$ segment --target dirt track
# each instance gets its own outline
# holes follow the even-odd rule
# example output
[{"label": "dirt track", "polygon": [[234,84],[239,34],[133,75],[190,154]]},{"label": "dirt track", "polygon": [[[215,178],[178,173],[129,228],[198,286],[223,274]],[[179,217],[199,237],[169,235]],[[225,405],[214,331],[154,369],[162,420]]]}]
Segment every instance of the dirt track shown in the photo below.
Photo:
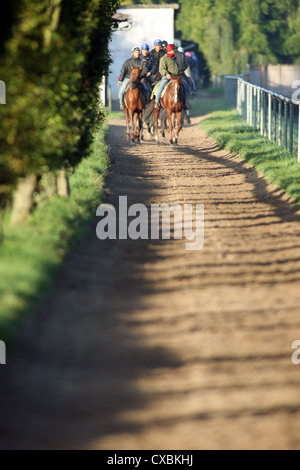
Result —
[{"label": "dirt track", "polygon": [[220,150],[197,126],[200,118],[194,118],[191,125],[182,131],[179,147],[174,149],[165,143],[158,147],[151,141],[131,147],[125,144],[124,121],[113,121],[109,138],[114,169],[107,180],[109,192],[107,202],[117,205],[118,195],[128,195],[128,203],[203,203],[205,207],[205,247],[200,251],[185,251],[185,240],[155,241],[99,241],[95,234],[95,223],[89,234],[67,260],[54,290],[27,325],[14,353],[8,357],[8,365],[1,369],[0,448],[63,449],[67,448],[94,449],[300,449],[300,366],[291,364],[292,342],[300,337],[300,217],[289,200],[236,156]]}]

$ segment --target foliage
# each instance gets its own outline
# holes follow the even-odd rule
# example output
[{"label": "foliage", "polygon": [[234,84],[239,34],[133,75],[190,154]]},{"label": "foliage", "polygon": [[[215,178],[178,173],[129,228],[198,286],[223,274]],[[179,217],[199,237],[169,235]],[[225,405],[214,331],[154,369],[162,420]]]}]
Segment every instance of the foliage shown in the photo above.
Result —
[{"label": "foliage", "polygon": [[263,65],[269,63],[298,63],[300,59],[300,6],[297,0],[243,0],[189,0],[180,0],[180,11],[177,19],[176,26],[184,38],[195,41],[204,54],[212,73],[243,73],[245,64]]},{"label": "foliage", "polygon": [[47,205],[38,207],[31,217],[24,223],[18,226],[9,225],[4,216],[5,228],[5,237],[0,249],[0,337],[7,342],[11,341],[15,336],[24,317],[32,311],[32,307],[42,298],[49,289],[66,254],[74,244],[85,232],[95,214],[95,209],[100,203],[104,196],[103,187],[104,176],[109,164],[108,149],[104,141],[106,126],[97,132],[91,147],[90,155],[82,160],[76,167],[70,179],[71,195],[69,199],[54,197]]},{"label": "foliage", "polygon": [[17,178],[32,173],[39,175],[63,166],[76,165],[91,141],[91,135],[102,121],[102,114],[99,110],[98,95],[99,83],[109,64],[108,44],[110,36],[111,17],[119,4],[119,0],[4,0],[1,6],[1,17],[0,42],[5,45],[0,49],[0,77],[6,84],[7,104],[1,107],[0,148],[0,210],[5,203]]}]

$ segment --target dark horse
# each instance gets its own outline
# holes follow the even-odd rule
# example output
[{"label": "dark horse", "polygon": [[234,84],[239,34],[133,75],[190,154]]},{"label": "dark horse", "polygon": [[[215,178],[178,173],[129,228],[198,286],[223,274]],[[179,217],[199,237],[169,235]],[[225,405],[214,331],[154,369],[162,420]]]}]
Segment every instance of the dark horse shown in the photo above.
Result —
[{"label": "dark horse", "polygon": [[127,129],[127,141],[131,141],[133,144],[136,140],[138,143],[142,137],[142,113],[144,108],[146,104],[146,97],[141,84],[140,79],[140,74],[143,67],[135,68],[131,67],[132,71],[131,72],[130,82],[128,86],[127,90],[125,94],[125,102],[124,111],[126,119]]},{"label": "dark horse", "polygon": [[[183,90],[181,84],[181,76],[171,78],[164,95],[161,99],[161,103],[163,107],[166,111],[169,125],[170,137],[170,144],[172,145],[178,143],[178,137],[179,133],[182,128],[182,121],[181,117],[183,109],[184,103],[184,99]],[[154,109],[155,140],[158,144],[158,121],[159,109],[155,108]],[[175,114],[177,118],[177,131],[175,128]]]}]

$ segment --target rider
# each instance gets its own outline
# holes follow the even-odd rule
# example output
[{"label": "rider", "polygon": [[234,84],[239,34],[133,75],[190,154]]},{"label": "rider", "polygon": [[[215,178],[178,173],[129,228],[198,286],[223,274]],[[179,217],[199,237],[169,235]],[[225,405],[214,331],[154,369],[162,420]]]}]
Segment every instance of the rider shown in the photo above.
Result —
[{"label": "rider", "polygon": [[176,43],[175,44],[175,54],[174,54],[180,70],[180,74],[184,74],[184,73],[187,69],[189,66],[189,64],[187,58],[184,53],[180,52]]},{"label": "rider", "polygon": [[[155,99],[155,103],[154,108],[160,108],[160,97],[166,83],[170,80],[172,75],[179,76],[180,74],[180,69],[175,57],[175,45],[170,43],[167,47],[167,53],[161,60],[159,68],[160,73],[163,77],[161,81],[160,85],[156,93]],[[187,91],[185,86],[183,86],[184,104],[183,108],[186,110],[188,109],[186,101],[187,97]]]},{"label": "rider", "polygon": [[176,42],[175,45],[175,57],[178,64],[179,65],[180,73],[183,77],[183,86],[188,86],[191,91],[191,93],[195,94],[196,92],[195,86],[193,81],[191,77],[191,72],[188,59],[184,52],[184,48],[179,48]]},{"label": "rider", "polygon": [[159,65],[159,71],[162,76],[162,79],[158,89],[156,92],[155,101],[155,108],[160,108],[160,97],[166,83],[170,80],[172,75],[179,76],[180,73],[179,68],[174,55],[175,50],[175,46],[173,44],[169,44],[166,49],[167,53],[162,58]]},{"label": "rider", "polygon": [[154,56],[149,54],[149,49],[150,49],[148,44],[144,44],[141,46],[141,50],[140,59],[145,63],[147,70],[147,75],[146,73],[147,82],[149,81],[151,85],[152,86],[156,80],[155,81],[155,77],[158,71],[158,63]]},{"label": "rider", "polygon": [[154,48],[150,53],[157,61],[159,65],[161,58],[165,55],[165,51],[162,48],[162,42],[160,39],[156,39],[154,42]]},{"label": "rider", "polygon": [[[146,77],[147,73],[147,68],[144,62],[139,58],[140,54],[140,49],[137,45],[132,48],[132,58],[128,59],[123,65],[119,79],[118,85],[121,86],[120,93],[120,109],[123,110],[124,108],[123,102],[126,89],[127,85],[130,81],[131,72],[132,68],[138,68],[143,67],[140,74],[140,78]],[[148,94],[149,96],[148,88],[145,83],[141,82],[145,92],[147,100],[148,102]]]},{"label": "rider", "polygon": [[167,52],[166,49],[168,45],[168,42],[165,40],[163,40],[162,43],[162,50],[166,53]]}]

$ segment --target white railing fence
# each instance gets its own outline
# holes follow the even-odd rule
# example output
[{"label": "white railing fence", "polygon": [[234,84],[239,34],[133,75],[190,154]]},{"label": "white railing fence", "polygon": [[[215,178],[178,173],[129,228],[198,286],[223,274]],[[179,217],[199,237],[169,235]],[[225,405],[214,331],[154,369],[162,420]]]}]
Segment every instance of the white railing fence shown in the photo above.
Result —
[{"label": "white railing fence", "polygon": [[236,108],[241,116],[246,119],[249,125],[259,130],[261,135],[276,143],[280,146],[284,146],[293,156],[295,151],[297,152],[298,163],[300,160],[300,102],[283,96],[247,82],[238,76],[225,76],[225,99],[226,103],[229,107]]}]

